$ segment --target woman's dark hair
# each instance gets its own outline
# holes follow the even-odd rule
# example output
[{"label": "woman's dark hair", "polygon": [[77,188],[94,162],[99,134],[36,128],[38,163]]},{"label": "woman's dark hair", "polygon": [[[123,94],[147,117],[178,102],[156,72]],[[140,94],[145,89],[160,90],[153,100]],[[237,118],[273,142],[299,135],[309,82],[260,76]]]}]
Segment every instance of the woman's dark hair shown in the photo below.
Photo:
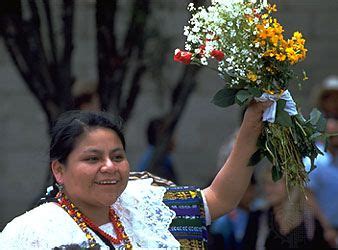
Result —
[{"label": "woman's dark hair", "polygon": [[[100,128],[105,128],[113,130],[117,134],[121,141],[124,149],[126,149],[125,140],[123,133],[122,119],[114,116],[108,113],[97,111],[73,110],[61,114],[55,122],[50,132],[51,140],[49,153],[50,163],[57,159],[60,163],[65,164],[69,155],[75,148],[78,138],[85,133],[93,129]],[[53,190],[47,193],[45,197],[41,198],[39,204],[50,201],[55,196],[58,191],[58,189],[53,175]]]},{"label": "woman's dark hair", "polygon": [[69,154],[71,153],[75,146],[77,139],[84,133],[96,128],[105,128],[113,130],[117,134],[121,141],[124,149],[126,147],[125,143],[125,139],[122,130],[122,120],[108,113],[103,112],[79,110],[74,110],[72,111],[68,111],[60,115],[54,124],[51,130],[51,141],[49,154],[50,156],[50,162],[57,160],[61,163],[65,163]]}]

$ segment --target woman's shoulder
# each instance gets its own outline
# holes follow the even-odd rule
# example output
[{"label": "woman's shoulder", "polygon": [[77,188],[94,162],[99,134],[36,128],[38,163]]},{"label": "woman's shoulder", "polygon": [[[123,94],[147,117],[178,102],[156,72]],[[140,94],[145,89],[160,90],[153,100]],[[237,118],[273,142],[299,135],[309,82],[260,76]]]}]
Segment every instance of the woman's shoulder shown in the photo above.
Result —
[{"label": "woman's shoulder", "polygon": [[143,242],[149,238],[149,242],[154,242],[154,245],[147,245],[144,247],[151,247],[162,246],[171,247],[179,246],[178,240],[183,248],[196,248],[201,249],[205,247],[206,239],[206,231],[205,212],[202,192],[198,188],[190,186],[156,185],[153,178],[137,178],[139,179],[129,181],[128,185],[125,191],[113,206],[116,212],[119,216],[123,224],[127,233],[134,242]]},{"label": "woman's shoulder", "polygon": [[166,193],[164,195],[163,202],[172,210],[176,213],[176,215],[171,224],[169,230],[179,241],[182,248],[206,249],[207,245],[207,230],[206,225],[209,224],[206,217],[210,217],[206,203],[203,193],[200,189],[194,186],[177,186],[175,187],[167,187]]},{"label": "woman's shoulder", "polygon": [[67,243],[67,235],[73,235],[68,237],[71,244],[73,236],[75,238],[82,237],[82,234],[77,234],[76,229],[73,225],[75,223],[70,220],[68,215],[58,206],[54,203],[45,203],[15,218],[6,225],[0,236],[0,246],[6,246],[6,249],[44,249],[61,245],[65,242]]},{"label": "woman's shoulder", "polygon": [[26,212],[16,217],[11,221],[7,224],[3,232],[3,233],[12,228],[22,229],[23,227],[28,226],[32,229],[37,225],[45,224],[48,225],[50,221],[54,220],[56,218],[55,215],[59,213],[59,209],[57,205],[53,203],[45,203]]}]

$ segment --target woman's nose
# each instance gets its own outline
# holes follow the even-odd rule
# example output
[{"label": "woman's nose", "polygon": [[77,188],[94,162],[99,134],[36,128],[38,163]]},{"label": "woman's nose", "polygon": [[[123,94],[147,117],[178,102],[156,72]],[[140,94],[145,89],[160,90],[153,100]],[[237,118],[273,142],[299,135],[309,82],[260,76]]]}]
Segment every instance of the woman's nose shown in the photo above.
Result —
[{"label": "woman's nose", "polygon": [[104,162],[104,163],[101,168],[101,172],[111,171],[115,171],[116,169],[116,167],[113,161],[109,158],[107,158]]}]

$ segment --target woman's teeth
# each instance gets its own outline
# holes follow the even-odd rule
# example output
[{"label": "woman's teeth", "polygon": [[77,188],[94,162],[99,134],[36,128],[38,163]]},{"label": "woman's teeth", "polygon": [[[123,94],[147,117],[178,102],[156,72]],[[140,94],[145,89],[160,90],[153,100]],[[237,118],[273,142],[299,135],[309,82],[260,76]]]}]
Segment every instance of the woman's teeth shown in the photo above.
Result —
[{"label": "woman's teeth", "polygon": [[115,184],[118,182],[115,180],[106,180],[104,181],[100,181],[94,182],[101,185],[108,185]]}]

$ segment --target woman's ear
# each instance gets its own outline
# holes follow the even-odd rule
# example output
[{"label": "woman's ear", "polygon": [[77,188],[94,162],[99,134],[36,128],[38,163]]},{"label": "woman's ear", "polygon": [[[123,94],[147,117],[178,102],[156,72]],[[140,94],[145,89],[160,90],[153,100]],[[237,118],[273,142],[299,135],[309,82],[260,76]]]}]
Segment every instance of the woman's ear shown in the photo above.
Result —
[{"label": "woman's ear", "polygon": [[51,169],[57,183],[60,184],[64,184],[64,176],[65,166],[57,160],[53,160],[51,164]]}]

